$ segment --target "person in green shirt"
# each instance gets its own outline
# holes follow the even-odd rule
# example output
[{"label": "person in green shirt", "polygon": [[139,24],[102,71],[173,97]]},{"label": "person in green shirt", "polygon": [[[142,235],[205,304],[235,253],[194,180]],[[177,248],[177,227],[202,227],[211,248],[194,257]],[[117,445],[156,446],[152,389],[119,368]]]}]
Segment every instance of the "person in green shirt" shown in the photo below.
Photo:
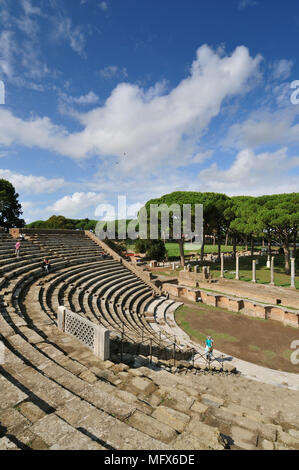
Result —
[{"label": "person in green shirt", "polygon": [[211,360],[211,356],[213,351],[213,346],[214,342],[210,335],[208,336],[206,340],[206,344],[205,351],[207,360]]}]

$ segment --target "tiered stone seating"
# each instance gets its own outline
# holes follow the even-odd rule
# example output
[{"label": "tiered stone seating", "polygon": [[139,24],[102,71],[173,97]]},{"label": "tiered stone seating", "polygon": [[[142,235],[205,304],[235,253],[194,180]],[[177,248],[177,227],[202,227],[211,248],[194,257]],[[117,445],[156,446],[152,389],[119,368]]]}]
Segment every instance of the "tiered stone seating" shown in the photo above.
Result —
[{"label": "tiered stone seating", "polygon": [[[145,357],[137,356],[134,364],[125,358],[123,363],[101,361],[75,339],[60,331],[56,325],[58,302],[69,302],[70,306],[80,309],[79,313],[103,321],[105,313],[106,322],[118,326],[126,322],[126,328],[137,333],[141,325],[150,329],[152,324],[143,320],[143,314],[150,308],[158,319],[161,314],[165,320],[172,305],[164,299],[152,300],[150,289],[113,260],[87,254],[84,260],[76,254],[57,253],[56,259],[52,246],[53,272],[45,276],[39,267],[18,272],[12,263],[0,291],[0,340],[5,344],[5,361],[0,366],[0,449],[120,449],[179,450],[239,448],[244,449],[299,449],[299,404],[297,392],[262,384],[231,375],[212,375],[177,367],[174,374],[170,374],[168,364],[154,360],[152,366]],[[157,311],[153,305],[162,307]],[[45,255],[41,248],[41,258]]]}]

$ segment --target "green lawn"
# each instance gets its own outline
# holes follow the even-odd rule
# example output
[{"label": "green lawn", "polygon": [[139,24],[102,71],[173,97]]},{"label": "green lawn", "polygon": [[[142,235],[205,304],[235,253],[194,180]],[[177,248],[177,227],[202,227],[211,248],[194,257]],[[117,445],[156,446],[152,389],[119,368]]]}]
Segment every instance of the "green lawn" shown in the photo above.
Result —
[{"label": "green lawn", "polygon": [[[168,254],[169,258],[174,257],[178,257],[180,256],[179,249],[179,245],[178,243],[174,243],[166,242],[165,244]],[[218,251],[218,246],[216,245],[205,245],[204,250],[205,253],[217,253]],[[228,246],[222,245],[221,248],[221,252],[232,252],[233,250],[233,246]],[[134,241],[127,241],[127,248],[129,252],[134,252]],[[185,254],[189,254],[194,252],[198,253],[198,250],[190,251],[185,250]],[[244,250],[245,246],[237,246],[237,251]],[[255,247],[255,249],[260,249],[260,247]]]},{"label": "green lawn", "polygon": [[[165,244],[168,254],[169,257],[178,257],[180,256],[178,243],[165,243]],[[204,250],[205,254],[212,253],[218,253],[218,246],[216,245],[205,245]],[[233,246],[226,246],[222,245],[221,248],[221,252],[232,252],[233,250]],[[243,246],[237,246],[237,250],[240,251],[240,250],[244,250],[246,248]],[[194,252],[198,253],[198,250],[192,251],[186,251],[185,249],[185,254],[189,254]]]}]

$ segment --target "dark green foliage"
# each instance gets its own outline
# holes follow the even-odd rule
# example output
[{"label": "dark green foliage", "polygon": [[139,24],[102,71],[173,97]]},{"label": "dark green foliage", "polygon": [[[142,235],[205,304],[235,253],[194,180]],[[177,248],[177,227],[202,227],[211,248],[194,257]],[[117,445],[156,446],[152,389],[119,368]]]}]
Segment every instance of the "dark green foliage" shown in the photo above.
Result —
[{"label": "dark green foliage", "polygon": [[162,240],[146,240],[146,256],[151,259],[154,260],[161,261],[165,260],[167,252],[164,244]]},{"label": "dark green foliage", "polygon": [[12,227],[20,228],[24,227],[25,221],[19,217],[22,215],[21,205],[18,201],[19,196],[12,184],[8,181],[0,178],[0,227],[9,228],[14,228]]},{"label": "dark green foliage", "polygon": [[60,215],[61,216],[52,215],[48,220],[44,221],[35,221],[25,226],[28,228],[53,229],[74,230],[78,229],[81,230],[90,230],[90,229],[94,230],[96,225],[98,221],[92,220],[87,219],[89,218],[81,219],[70,219]]}]

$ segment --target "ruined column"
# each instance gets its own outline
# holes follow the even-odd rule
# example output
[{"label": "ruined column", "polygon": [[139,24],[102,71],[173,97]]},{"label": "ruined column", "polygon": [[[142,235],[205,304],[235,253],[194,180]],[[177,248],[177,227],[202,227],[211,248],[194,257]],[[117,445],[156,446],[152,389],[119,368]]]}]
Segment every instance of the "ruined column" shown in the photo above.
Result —
[{"label": "ruined column", "polygon": [[224,278],[224,255],[225,254],[221,253],[221,272],[220,277],[223,278]]},{"label": "ruined column", "polygon": [[268,255],[267,263],[266,267],[270,269],[271,268],[271,264],[270,255]]},{"label": "ruined column", "polygon": [[274,278],[274,262],[275,258],[276,257],[272,256],[271,261],[271,278],[270,285],[274,286],[275,285]]},{"label": "ruined column", "polygon": [[239,256],[237,253],[236,258],[236,275],[235,279],[238,280],[239,280]]},{"label": "ruined column", "polygon": [[295,258],[291,258],[291,288],[295,288],[296,290],[295,281]]},{"label": "ruined column", "polygon": [[255,283],[256,283],[256,260],[252,260],[252,282]]}]

